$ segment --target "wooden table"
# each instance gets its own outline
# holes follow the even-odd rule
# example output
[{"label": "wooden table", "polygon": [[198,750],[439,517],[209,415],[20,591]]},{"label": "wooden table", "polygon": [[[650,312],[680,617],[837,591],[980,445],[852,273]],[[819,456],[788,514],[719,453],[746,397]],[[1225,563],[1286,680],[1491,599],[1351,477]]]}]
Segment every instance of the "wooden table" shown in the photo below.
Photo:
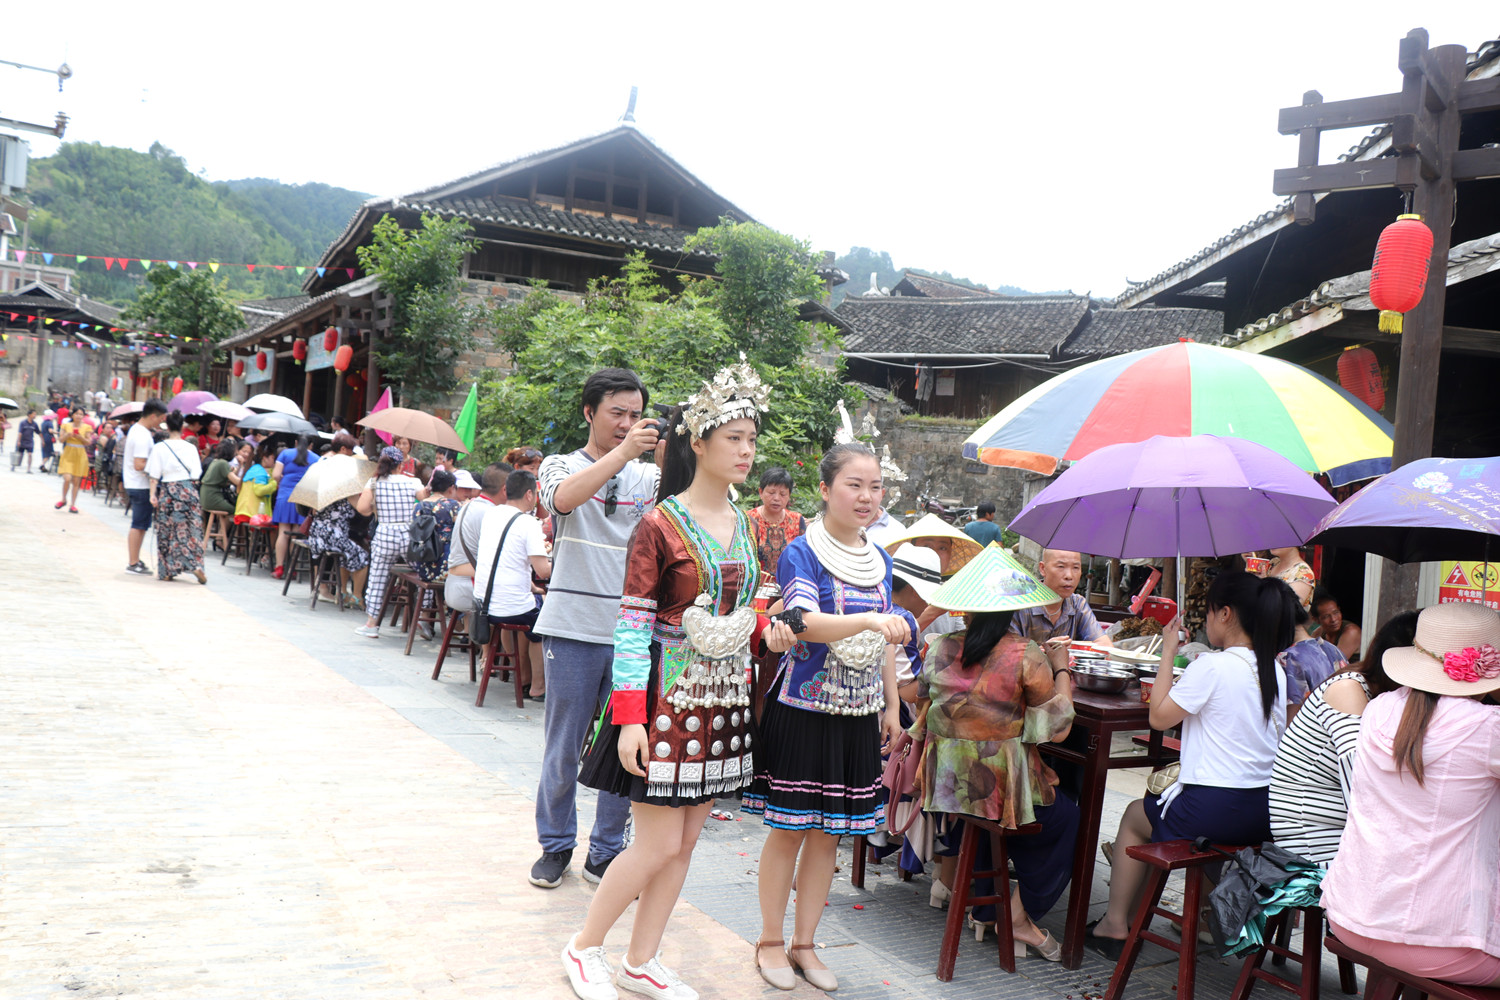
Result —
[{"label": "wooden table", "polygon": [[1146,754],[1112,755],[1111,748],[1113,733],[1149,730],[1148,705],[1140,701],[1139,685],[1133,683],[1120,695],[1107,695],[1075,689],[1072,696],[1076,715],[1072,726],[1087,733],[1087,747],[1081,752],[1056,744],[1041,744],[1041,753],[1076,763],[1085,769],[1079,804],[1080,816],[1062,950],[1062,963],[1067,968],[1076,968],[1081,964],[1108,770],[1120,768],[1157,767],[1176,760],[1178,755],[1162,746],[1163,733],[1151,730]]}]

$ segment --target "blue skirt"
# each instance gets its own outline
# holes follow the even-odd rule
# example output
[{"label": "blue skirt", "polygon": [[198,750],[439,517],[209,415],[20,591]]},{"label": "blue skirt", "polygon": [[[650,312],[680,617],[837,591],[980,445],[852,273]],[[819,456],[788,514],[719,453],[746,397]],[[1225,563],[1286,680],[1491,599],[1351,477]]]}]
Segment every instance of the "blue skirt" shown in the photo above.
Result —
[{"label": "blue skirt", "polygon": [[1143,802],[1145,812],[1152,825],[1152,842],[1205,837],[1220,844],[1257,845],[1272,839],[1270,828],[1268,787],[1252,788],[1232,788],[1202,785],[1183,785],[1163,816],[1159,796],[1147,795]]},{"label": "blue skirt", "polygon": [[292,490],[279,490],[274,505],[272,519],[273,523],[299,525],[305,520],[305,515],[298,512],[297,506],[288,499]]}]

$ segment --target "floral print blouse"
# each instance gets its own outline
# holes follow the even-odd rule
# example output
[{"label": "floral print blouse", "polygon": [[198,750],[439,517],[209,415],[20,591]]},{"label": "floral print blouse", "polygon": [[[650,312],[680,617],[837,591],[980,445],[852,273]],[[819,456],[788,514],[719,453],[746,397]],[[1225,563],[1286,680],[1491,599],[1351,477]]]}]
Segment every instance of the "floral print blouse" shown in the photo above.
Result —
[{"label": "floral print blouse", "polygon": [[1075,714],[1070,696],[1057,689],[1044,653],[1036,643],[1011,633],[998,642],[984,663],[975,667],[961,665],[965,631],[933,638],[919,679],[922,706],[912,735],[920,737],[924,728],[927,736],[919,779],[926,812],[979,816],[1012,828],[1035,821],[1033,806],[1053,804],[1058,777],[1042,761],[1036,746],[1068,730]]}]

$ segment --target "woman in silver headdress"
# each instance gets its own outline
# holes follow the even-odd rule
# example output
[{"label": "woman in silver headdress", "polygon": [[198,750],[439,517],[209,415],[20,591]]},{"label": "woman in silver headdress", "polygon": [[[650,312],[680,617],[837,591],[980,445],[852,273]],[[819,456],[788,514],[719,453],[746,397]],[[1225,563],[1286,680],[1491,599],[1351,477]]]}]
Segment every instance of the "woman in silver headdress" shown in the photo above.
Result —
[{"label": "woman in silver headdress", "polygon": [[[563,963],[576,993],[585,1000],[615,997],[615,986],[655,996],[691,1000],[698,995],[660,961],[661,939],[689,867],[693,848],[716,797],[732,795],[749,784],[753,770],[749,675],[750,655],[767,623],[750,606],[760,582],[755,537],[746,518],[729,500],[730,485],[744,482],[754,458],[760,418],[769,393],[751,368],[743,363],[724,370],[672,415],[656,506],[643,517],[630,542],[621,607],[614,634],[613,691],[581,769],[581,783],[631,798],[636,839],[608,867],[581,929],[562,952]],[[638,896],[631,941],[613,978],[603,950],[604,935]],[[783,649],[792,642],[789,628],[779,626]]]},{"label": "woman in silver headdress", "polygon": [[[883,474],[874,452],[860,443],[844,443],[830,450],[819,464],[824,515],[786,548],[777,566],[778,581],[786,608],[801,615],[804,629],[782,663],[761,718],[754,783],[743,798],[746,812],[761,812],[770,831],[761,856],[759,890],[763,926],[755,961],[765,981],[783,990],[795,987],[797,969],[817,988],[835,990],[838,978],[819,960],[813,940],[833,875],[839,835],[872,833],[883,825],[884,809],[880,796],[881,746],[900,730],[893,647],[911,638],[906,620],[892,613],[892,560],[862,530],[879,506]],[[782,931],[794,870],[799,884],[791,947],[782,952]]]}]

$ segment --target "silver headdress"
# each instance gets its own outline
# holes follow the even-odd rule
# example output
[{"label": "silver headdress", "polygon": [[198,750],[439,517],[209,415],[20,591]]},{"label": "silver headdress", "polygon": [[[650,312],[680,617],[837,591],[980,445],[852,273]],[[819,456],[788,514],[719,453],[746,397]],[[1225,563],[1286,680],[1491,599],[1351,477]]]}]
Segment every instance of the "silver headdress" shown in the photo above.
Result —
[{"label": "silver headdress", "polygon": [[709,381],[704,382],[701,390],[688,398],[684,405],[683,420],[676,430],[678,434],[690,433],[700,439],[714,428],[736,419],[744,418],[755,419],[758,412],[767,412],[770,389],[762,383],[754,368],[748,364],[742,351],[740,363],[723,368]]}]

